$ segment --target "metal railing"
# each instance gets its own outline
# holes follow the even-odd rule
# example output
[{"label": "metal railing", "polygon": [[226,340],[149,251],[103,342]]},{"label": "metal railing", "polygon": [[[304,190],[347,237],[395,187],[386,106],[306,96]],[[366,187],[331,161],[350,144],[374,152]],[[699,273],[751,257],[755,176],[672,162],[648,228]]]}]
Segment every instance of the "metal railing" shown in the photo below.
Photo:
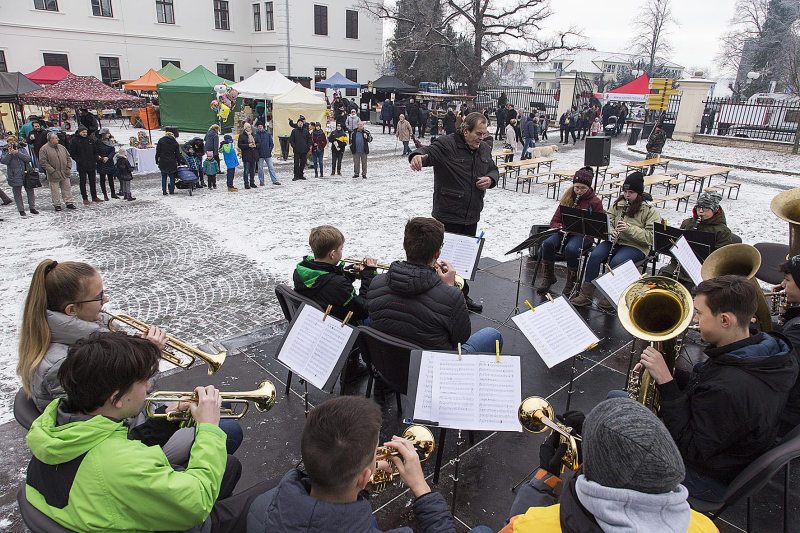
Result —
[{"label": "metal railing", "polygon": [[547,114],[552,118],[557,115],[559,90],[551,90],[533,89],[529,87],[499,86],[495,87],[483,87],[478,90],[476,105],[478,110],[485,107],[496,111],[498,99],[504,93],[506,97],[506,103],[514,105],[518,112],[525,112],[536,111]]},{"label": "metal railing", "polygon": [[794,142],[800,118],[800,99],[777,99],[770,96],[745,101],[728,98],[709,99],[704,102],[705,107],[701,121],[700,133],[718,136],[727,136],[787,142]]}]

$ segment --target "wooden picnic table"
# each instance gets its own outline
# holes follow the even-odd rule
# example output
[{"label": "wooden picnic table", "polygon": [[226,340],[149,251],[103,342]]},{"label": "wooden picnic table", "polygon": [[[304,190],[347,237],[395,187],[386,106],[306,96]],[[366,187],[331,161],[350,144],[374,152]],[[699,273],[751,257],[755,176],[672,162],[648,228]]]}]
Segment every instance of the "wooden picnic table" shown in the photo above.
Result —
[{"label": "wooden picnic table", "polygon": [[[570,170],[560,170],[552,172],[553,176],[558,179],[559,183],[557,184],[557,188],[554,192],[556,197],[560,192],[560,182],[565,180],[569,178],[574,178],[575,173],[581,169],[572,169]],[[604,173],[608,170],[609,166],[603,166],[599,167],[593,167],[598,176],[600,173]],[[597,175],[595,181],[595,186],[597,182]]]},{"label": "wooden picnic table", "polygon": [[498,159],[503,158],[514,153],[513,151],[504,149],[505,150],[498,150],[492,151],[491,155],[495,160],[495,164],[498,165],[499,163]]},{"label": "wooden picnic table", "polygon": [[700,190],[702,193],[706,178],[708,178],[710,186],[713,176],[719,175],[724,177],[725,182],[727,182],[729,173],[733,170],[733,168],[718,166],[713,166],[688,172],[684,172],[686,179],[693,181],[693,190],[694,192],[699,181],[700,186]]},{"label": "wooden picnic table", "polygon": [[[675,178],[676,174],[652,174],[654,175],[645,176],[644,183],[645,188],[649,187],[648,191],[652,196],[652,189],[653,185],[670,181]],[[619,179],[610,180],[603,182],[603,185],[609,185],[613,187],[622,187],[625,181],[624,177]]]},{"label": "wooden picnic table", "polygon": [[503,163],[501,167],[503,170],[503,183],[502,187],[505,188],[506,178],[506,174],[516,171],[516,178],[519,179],[521,171],[520,169],[536,167],[535,173],[539,173],[540,166],[546,165],[549,171],[553,162],[557,160],[554,158],[543,157],[541,158],[536,158]]},{"label": "wooden picnic table", "polygon": [[626,177],[632,170],[640,170],[646,167],[653,166],[663,166],[665,172],[667,171],[668,165],[673,159],[661,157],[649,159],[631,162],[629,163],[623,163],[623,166],[626,167]]}]

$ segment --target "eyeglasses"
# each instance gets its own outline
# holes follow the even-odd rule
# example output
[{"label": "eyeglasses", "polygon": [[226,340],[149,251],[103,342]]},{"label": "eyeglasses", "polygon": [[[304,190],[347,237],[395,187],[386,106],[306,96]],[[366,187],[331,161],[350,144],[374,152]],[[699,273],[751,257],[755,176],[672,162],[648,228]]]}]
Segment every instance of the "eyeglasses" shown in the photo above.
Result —
[{"label": "eyeglasses", "polygon": [[72,303],[76,305],[79,304],[95,302],[100,301],[101,303],[104,299],[104,289],[97,298],[87,300],[72,302]]}]

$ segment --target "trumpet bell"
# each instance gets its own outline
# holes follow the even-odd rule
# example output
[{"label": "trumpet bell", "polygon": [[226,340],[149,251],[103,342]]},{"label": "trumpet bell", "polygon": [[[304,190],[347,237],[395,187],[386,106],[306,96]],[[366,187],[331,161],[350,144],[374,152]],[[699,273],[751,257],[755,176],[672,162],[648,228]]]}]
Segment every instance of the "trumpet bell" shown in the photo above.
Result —
[{"label": "trumpet bell", "polygon": [[551,404],[542,397],[532,396],[525,399],[520,405],[518,409],[518,418],[523,428],[532,433],[541,433],[551,428],[541,422],[543,416],[553,421],[555,414]]},{"label": "trumpet bell", "polygon": [[433,434],[427,427],[419,425],[411,425],[403,432],[402,437],[412,442],[413,445],[419,456],[421,461],[427,460],[433,452],[435,447],[435,442]]},{"label": "trumpet bell", "polygon": [[800,188],[795,188],[780,193],[772,199],[770,207],[773,213],[780,218],[788,222],[790,227],[789,258],[800,253]]}]

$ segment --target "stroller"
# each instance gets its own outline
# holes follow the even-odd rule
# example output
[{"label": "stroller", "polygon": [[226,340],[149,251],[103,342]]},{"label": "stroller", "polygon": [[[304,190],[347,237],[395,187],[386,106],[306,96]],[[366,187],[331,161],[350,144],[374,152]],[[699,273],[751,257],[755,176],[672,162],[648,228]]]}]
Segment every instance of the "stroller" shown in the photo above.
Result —
[{"label": "stroller", "polygon": [[176,188],[183,190],[188,190],[190,195],[191,196],[194,189],[198,187],[199,180],[198,175],[187,166],[185,165],[178,166],[177,175],[177,179],[175,185]]},{"label": "stroller", "polygon": [[607,124],[604,127],[604,134],[607,136],[611,136],[616,137],[617,133],[618,117],[611,115],[613,116],[609,116]]}]

